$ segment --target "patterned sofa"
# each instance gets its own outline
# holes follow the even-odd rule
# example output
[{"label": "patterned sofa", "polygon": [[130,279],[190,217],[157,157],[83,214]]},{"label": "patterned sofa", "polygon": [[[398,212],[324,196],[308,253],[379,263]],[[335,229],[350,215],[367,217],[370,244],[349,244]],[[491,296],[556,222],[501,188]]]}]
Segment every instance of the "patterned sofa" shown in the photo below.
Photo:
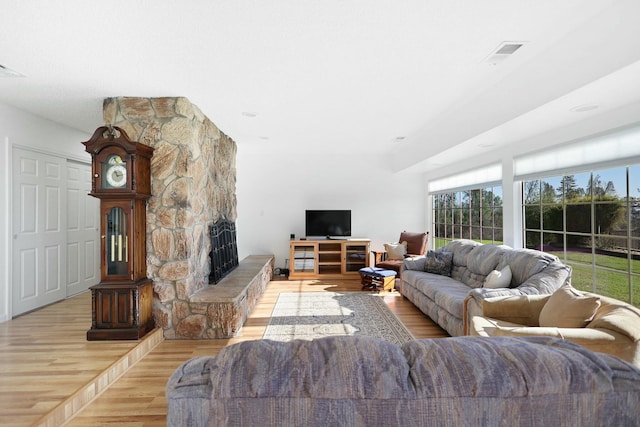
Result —
[{"label": "patterned sofa", "polygon": [[[438,324],[452,336],[459,336],[468,334],[471,316],[482,315],[482,301],[487,298],[501,296],[551,294],[562,285],[570,282],[571,268],[561,263],[556,256],[538,251],[526,249],[515,249],[502,245],[486,245],[470,240],[454,240],[436,251],[429,251],[425,256],[404,261],[402,269],[400,290],[403,295]],[[502,288],[487,288],[487,277],[505,270],[508,265],[511,279]],[[440,259],[443,254],[448,254],[450,266],[442,270],[442,264],[436,264],[436,270],[428,268],[435,257]]]},{"label": "patterned sofa", "polygon": [[241,342],[225,348],[215,357],[201,357],[185,362],[172,375],[167,385],[168,412],[167,425],[172,426],[426,426],[437,425],[460,426],[636,426],[640,417],[640,369],[612,356],[590,352],[575,344],[550,337],[520,338],[495,338],[467,337],[415,340],[399,346],[386,341],[368,337],[340,336],[308,341],[279,342],[267,340]]}]

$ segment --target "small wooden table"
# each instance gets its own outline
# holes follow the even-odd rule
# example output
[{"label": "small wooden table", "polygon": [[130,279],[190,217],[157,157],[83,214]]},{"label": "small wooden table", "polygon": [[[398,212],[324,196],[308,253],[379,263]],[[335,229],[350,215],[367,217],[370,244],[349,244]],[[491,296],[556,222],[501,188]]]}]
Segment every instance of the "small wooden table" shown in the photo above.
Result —
[{"label": "small wooden table", "polygon": [[387,270],[376,267],[367,267],[359,269],[359,273],[361,277],[362,290],[374,290],[378,291],[383,290],[393,291],[395,288],[395,278],[397,273],[392,270]]}]

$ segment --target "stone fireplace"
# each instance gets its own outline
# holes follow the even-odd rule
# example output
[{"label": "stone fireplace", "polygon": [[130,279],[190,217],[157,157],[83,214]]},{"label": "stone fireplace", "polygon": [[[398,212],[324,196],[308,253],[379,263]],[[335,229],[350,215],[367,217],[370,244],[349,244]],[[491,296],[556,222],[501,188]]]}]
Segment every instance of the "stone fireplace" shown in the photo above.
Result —
[{"label": "stone fireplace", "polygon": [[147,275],[154,281],[154,316],[157,326],[163,328],[165,338],[207,338],[206,313],[199,312],[198,307],[189,303],[189,296],[209,285],[211,241],[210,229],[215,222],[236,223],[236,143],[223,133],[186,98],[139,98],[119,97],[106,99],[103,106],[104,122],[125,129],[131,139],[155,148],[151,164],[152,194],[147,207]]}]

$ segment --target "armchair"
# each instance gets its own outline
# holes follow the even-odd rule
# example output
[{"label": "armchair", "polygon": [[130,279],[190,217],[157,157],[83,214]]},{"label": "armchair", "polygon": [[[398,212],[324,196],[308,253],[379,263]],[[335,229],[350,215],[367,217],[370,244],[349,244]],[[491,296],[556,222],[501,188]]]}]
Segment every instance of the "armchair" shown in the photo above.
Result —
[{"label": "armchair", "polygon": [[375,258],[375,267],[396,271],[398,279],[400,276],[400,272],[402,264],[406,258],[410,258],[424,255],[426,251],[428,239],[428,233],[420,233],[403,231],[400,235],[398,242],[405,247],[400,253],[405,252],[401,255],[398,253],[394,254],[390,244],[385,244],[385,251],[372,251]]}]

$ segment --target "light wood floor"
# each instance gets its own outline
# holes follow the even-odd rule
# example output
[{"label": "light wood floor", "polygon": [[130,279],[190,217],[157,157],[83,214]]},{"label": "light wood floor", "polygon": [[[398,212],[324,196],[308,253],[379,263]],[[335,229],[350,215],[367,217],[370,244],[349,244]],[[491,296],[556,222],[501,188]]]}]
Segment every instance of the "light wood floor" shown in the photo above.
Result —
[{"label": "light wood floor", "polygon": [[[85,293],[4,323],[0,323],[0,425],[21,426],[39,425],[45,415],[60,405],[65,399],[74,394],[100,394],[66,426],[83,426],[117,425],[126,426],[165,426],[166,412],[165,386],[169,377],[180,364],[193,357],[216,354],[221,348],[240,341],[260,339],[267,325],[279,292],[348,291],[360,291],[359,281],[272,281],[237,337],[224,340],[162,340],[160,333],[149,339],[149,353],[138,362],[132,361],[131,354],[137,352],[138,341],[86,342],[86,332],[91,322],[90,295]],[[416,338],[447,337],[446,333],[396,292],[383,294],[385,302]],[[78,390],[89,380],[110,368],[116,372],[108,374],[120,376],[105,392]],[[122,374],[112,364],[119,359],[134,365]],[[153,343],[157,336],[159,344]]]}]

